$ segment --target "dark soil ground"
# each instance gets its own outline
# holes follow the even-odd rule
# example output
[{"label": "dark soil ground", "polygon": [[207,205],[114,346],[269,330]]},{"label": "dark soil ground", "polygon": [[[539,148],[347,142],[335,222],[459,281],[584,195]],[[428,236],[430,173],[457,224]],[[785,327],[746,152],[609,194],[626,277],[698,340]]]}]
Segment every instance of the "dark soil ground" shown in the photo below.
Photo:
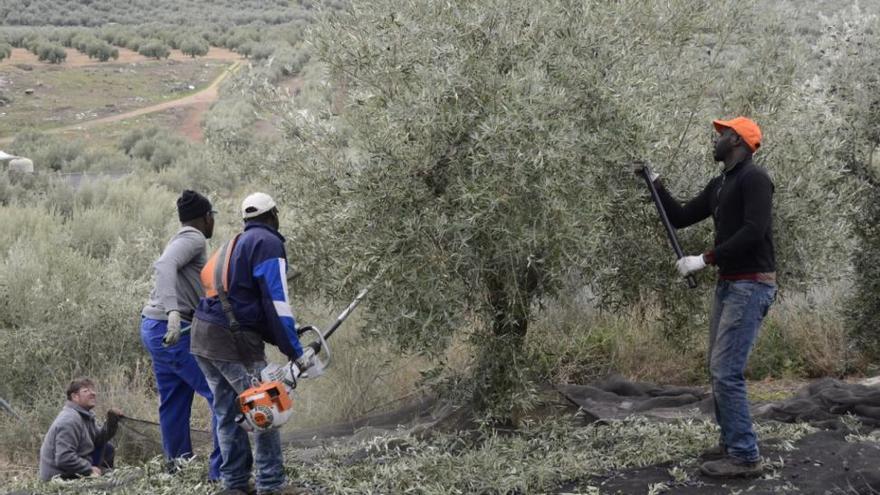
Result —
[{"label": "dark soil ground", "polygon": [[[733,494],[738,493],[761,494],[795,493],[810,494],[871,494],[880,493],[880,445],[874,442],[847,442],[843,431],[821,431],[808,436],[794,444],[794,450],[787,451],[778,445],[761,445],[762,455],[768,461],[764,476],[757,479],[737,479],[717,480],[700,475],[698,461],[688,465],[666,464],[622,471],[597,478],[572,482],[560,486],[557,493],[577,493],[579,486],[600,485],[602,494],[647,494],[651,487],[664,482],[669,488],[664,493],[685,494]],[[669,472],[676,466],[681,467],[688,476],[684,482],[677,482]]]},{"label": "dark soil ground", "polygon": [[[790,493],[823,494],[880,494],[880,445],[875,440],[860,441],[861,436],[877,430],[880,389],[876,385],[850,383],[828,378],[804,384],[796,391],[789,389],[779,397],[785,400],[753,402],[753,415],[763,421],[808,422],[822,430],[789,445],[764,443],[759,445],[766,464],[765,474],[759,478],[719,480],[703,476],[699,470],[700,458],[611,473],[601,477],[575,481],[561,485],[558,493],[577,492],[578,487],[600,485],[603,493],[618,494],[673,493],[677,494]],[[656,386],[644,383],[628,382],[617,376],[593,386],[568,386],[560,389],[569,400],[578,404],[598,420],[625,414],[628,410],[651,416],[670,417],[699,410],[704,416],[714,409],[711,396],[704,390]]]}]

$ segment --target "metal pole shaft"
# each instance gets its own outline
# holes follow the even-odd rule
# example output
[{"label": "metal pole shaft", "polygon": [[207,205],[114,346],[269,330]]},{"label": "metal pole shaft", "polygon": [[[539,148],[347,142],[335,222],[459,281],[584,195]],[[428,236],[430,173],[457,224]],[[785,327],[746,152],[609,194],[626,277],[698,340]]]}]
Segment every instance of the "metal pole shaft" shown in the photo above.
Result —
[{"label": "metal pole shaft", "polygon": [[368,289],[363,289],[346,309],[340,314],[324,336],[325,340],[329,338],[350,315],[364,297],[368,291]]},{"label": "metal pole shaft", "polygon": [[[676,232],[670,221],[666,212],[663,206],[656,188],[651,179],[651,171],[649,165],[644,165],[642,171],[642,175],[650,191],[653,200],[669,240],[676,255],[677,259],[681,259],[684,255],[677,238]],[[685,277],[689,288],[696,288],[697,284],[694,275],[690,274]]]}]

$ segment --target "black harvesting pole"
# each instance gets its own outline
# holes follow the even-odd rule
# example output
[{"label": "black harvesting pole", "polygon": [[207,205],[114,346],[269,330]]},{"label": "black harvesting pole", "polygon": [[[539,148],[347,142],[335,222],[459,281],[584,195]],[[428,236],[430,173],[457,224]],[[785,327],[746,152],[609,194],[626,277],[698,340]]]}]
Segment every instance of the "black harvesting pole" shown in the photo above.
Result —
[{"label": "black harvesting pole", "polygon": [[[665,228],[667,236],[678,260],[685,256],[684,255],[677,238],[676,231],[669,221],[668,216],[661,202],[656,188],[650,178],[652,174],[649,165],[644,164],[641,173],[650,191],[653,200],[661,220]],[[696,288],[697,284],[694,275],[690,274],[685,277],[689,288]]]}]

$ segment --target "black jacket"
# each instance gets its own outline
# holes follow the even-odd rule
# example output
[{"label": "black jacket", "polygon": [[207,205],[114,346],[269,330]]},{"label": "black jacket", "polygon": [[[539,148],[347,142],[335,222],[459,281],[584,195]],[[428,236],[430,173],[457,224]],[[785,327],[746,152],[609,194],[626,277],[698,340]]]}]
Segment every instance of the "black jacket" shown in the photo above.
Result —
[{"label": "black jacket", "polygon": [[775,272],[776,268],[772,228],[772,200],[774,186],[767,172],[753,163],[752,159],[748,158],[731,169],[712,179],[697,197],[682,205],[659,183],[658,192],[671,223],[677,228],[685,228],[712,215],[715,227],[714,248],[705,254],[707,262],[717,264],[721,276]]}]

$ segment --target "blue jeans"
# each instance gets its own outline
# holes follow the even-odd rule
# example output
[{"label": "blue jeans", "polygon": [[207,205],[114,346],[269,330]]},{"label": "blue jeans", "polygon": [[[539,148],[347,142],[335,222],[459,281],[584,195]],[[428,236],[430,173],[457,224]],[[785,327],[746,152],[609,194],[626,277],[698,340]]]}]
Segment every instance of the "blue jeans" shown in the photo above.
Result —
[{"label": "blue jeans", "polygon": [[222,456],[224,461],[220,468],[221,475],[225,489],[237,489],[246,491],[252,468],[256,463],[256,488],[260,493],[278,490],[284,486],[286,480],[284,472],[280,432],[276,429],[254,432],[255,451],[252,455],[248,433],[234,421],[240,411],[237,399],[239,394],[251,386],[251,377],[258,377],[260,370],[267,364],[263,362],[254,363],[249,369],[243,363],[212,360],[196,355],[196,360],[203,371],[214,396],[213,408],[218,420],[218,431]]},{"label": "blue jeans", "polygon": [[115,448],[112,443],[108,443],[96,445],[91,457],[92,465],[101,468],[102,470],[111,469],[114,467],[115,455]]},{"label": "blue jeans", "polygon": [[775,298],[777,286],[755,281],[722,281],[717,283],[711,319],[709,341],[709,362],[715,406],[716,420],[721,430],[721,442],[731,457],[744,462],[757,462],[760,458],[756,436],[754,432],[747,397],[744,373],[749,355],[756,341],[761,324]]},{"label": "blue jeans", "polygon": [[[194,393],[198,393],[207,400],[209,404],[213,402],[213,396],[204,375],[190,352],[190,335],[182,335],[178,343],[168,347],[162,346],[162,339],[167,330],[167,321],[142,318],[141,327],[141,340],[152,357],[153,367],[160,399],[159,418],[164,454],[170,459],[192,457],[190,426],[191,409]],[[220,477],[220,466],[222,462],[217,433],[217,416],[213,415],[211,428],[214,447],[209,459],[209,479],[217,481]]]}]

